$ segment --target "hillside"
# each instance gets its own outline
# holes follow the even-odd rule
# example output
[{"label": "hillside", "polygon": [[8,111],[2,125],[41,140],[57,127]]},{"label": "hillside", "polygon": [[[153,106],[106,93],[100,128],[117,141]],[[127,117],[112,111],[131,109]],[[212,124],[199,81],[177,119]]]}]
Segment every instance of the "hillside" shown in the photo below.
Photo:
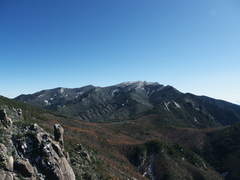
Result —
[{"label": "hillside", "polygon": [[[0,107],[5,110],[8,117],[12,119],[12,140],[24,143],[27,139],[34,132],[31,128],[33,123],[38,125],[52,135],[54,131],[53,126],[60,123],[64,130],[64,153],[69,154],[69,162],[74,172],[76,179],[179,179],[222,179],[221,174],[227,179],[238,179],[239,155],[238,140],[233,138],[239,136],[239,123],[231,126],[202,129],[172,126],[168,123],[159,121],[159,115],[154,112],[142,116],[133,120],[111,123],[92,123],[82,122],[76,119],[49,111],[35,106],[2,97],[0,97]],[[4,135],[8,130],[3,124],[1,127],[1,143],[5,144],[6,148],[10,150],[13,146],[9,143],[9,138]],[[13,176],[26,179],[30,176],[20,171],[14,171]],[[13,157],[15,162],[16,155],[16,151],[11,150],[8,155]],[[22,152],[21,146],[17,146],[14,142],[14,147],[17,152]],[[16,113],[21,111],[21,117]],[[5,165],[1,168],[6,171]],[[48,179],[42,174],[43,179]],[[31,157],[23,155],[23,158]],[[13,165],[14,169],[19,166]]]}]

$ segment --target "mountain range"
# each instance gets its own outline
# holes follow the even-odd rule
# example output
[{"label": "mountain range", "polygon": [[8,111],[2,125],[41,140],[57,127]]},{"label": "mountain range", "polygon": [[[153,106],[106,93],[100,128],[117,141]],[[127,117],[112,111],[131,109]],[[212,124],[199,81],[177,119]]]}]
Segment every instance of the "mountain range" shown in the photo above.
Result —
[{"label": "mountain range", "polygon": [[147,114],[153,113],[159,116],[161,122],[165,119],[169,122],[174,120],[173,124],[195,127],[203,127],[224,125],[228,125],[239,121],[240,115],[240,107],[237,105],[203,96],[198,96],[188,93],[185,94],[180,92],[172,86],[165,86],[158,83],[152,83],[144,81],[136,81],[134,82],[126,82],[107,87],[101,87],[87,86],[80,88],[69,89],[67,88],[60,88],[45,90],[29,95],[21,95],[15,98],[17,100],[58,112],[78,119],[87,122],[117,122],[135,119]]},{"label": "mountain range", "polygon": [[127,82],[107,87],[101,87],[87,86],[79,88],[58,88],[40,91],[33,94],[19,96],[14,99],[10,99],[0,96],[0,149],[0,179],[62,179],[140,179],[165,179],[218,180],[222,179],[231,180],[238,180],[240,176],[240,106],[224,101],[204,96],[198,96],[188,93],[182,93],[171,86],[165,86],[158,83],[151,83],[143,81]]}]

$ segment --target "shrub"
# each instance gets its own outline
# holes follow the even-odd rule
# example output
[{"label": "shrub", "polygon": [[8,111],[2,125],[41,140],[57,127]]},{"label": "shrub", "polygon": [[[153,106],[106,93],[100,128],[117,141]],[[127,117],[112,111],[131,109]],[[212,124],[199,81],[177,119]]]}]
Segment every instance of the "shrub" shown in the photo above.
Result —
[{"label": "shrub", "polygon": [[148,143],[147,144],[149,154],[150,153],[158,153],[164,148],[165,144],[162,142],[158,140],[153,140]]}]

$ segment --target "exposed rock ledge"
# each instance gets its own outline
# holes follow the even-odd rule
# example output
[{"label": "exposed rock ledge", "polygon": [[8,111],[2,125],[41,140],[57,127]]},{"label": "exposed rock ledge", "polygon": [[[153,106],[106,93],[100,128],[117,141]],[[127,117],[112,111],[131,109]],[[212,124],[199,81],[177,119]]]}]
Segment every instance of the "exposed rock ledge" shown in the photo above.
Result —
[{"label": "exposed rock ledge", "polygon": [[[18,180],[20,179],[35,180],[39,179],[44,180],[75,180],[75,175],[67,159],[69,160],[68,153],[64,152],[63,143],[63,135],[64,129],[58,124],[54,125],[55,129],[54,136],[44,131],[41,127],[36,124],[32,124],[26,128],[20,133],[24,133],[20,136],[16,136],[12,135],[8,141],[13,146],[6,145],[0,142],[0,180]],[[7,119],[6,113],[3,109],[0,113],[2,123],[6,126],[5,120]]]}]

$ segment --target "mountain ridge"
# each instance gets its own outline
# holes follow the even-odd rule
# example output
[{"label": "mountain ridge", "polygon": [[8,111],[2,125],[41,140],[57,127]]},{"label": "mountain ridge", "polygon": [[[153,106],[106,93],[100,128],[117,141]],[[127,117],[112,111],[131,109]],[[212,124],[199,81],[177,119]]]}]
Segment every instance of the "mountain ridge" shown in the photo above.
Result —
[{"label": "mountain ridge", "polygon": [[[97,87],[90,85],[79,88],[58,88],[40,91],[36,93],[28,95],[21,95],[15,98],[15,100],[22,101],[74,117],[87,122],[116,122],[135,119],[150,113],[154,113],[160,116],[164,113],[164,118],[178,119],[179,123],[177,124],[184,124],[188,121],[191,127],[228,125],[240,121],[240,106],[235,105],[227,102],[203,96],[197,96],[193,94],[180,92],[175,88],[169,85],[165,86],[157,82],[135,81],[129,81],[106,87]],[[221,116],[217,114],[220,112]]]}]

